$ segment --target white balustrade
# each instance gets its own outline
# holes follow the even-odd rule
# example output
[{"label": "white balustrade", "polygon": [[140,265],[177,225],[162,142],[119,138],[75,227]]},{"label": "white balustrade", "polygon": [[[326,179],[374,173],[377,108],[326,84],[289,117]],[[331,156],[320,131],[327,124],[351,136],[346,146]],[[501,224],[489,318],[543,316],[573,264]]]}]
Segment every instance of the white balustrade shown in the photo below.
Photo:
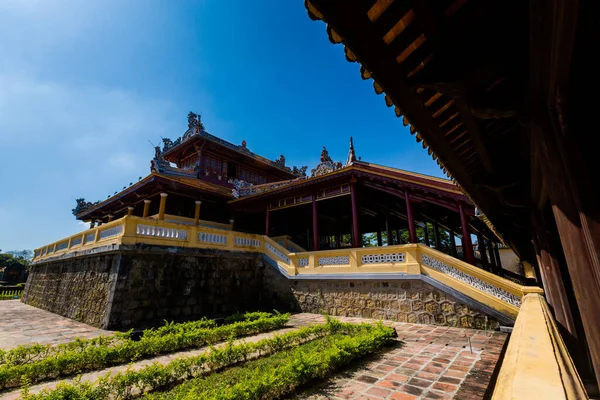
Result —
[{"label": "white balustrade", "polygon": [[111,237],[120,235],[123,231],[123,225],[117,225],[104,230],[100,231],[99,236],[99,240],[105,239]]},{"label": "white balustrade", "polygon": [[517,307],[521,307],[521,299],[501,288],[495,286],[478,278],[468,274],[431,257],[427,255],[422,255],[421,259],[423,264],[448,275],[471,286]]},{"label": "white balustrade", "polygon": [[348,265],[350,264],[348,255],[343,256],[320,257],[318,257],[317,265],[321,266],[342,265]]},{"label": "white balustrade", "polygon": [[226,245],[227,243],[227,237],[224,235],[212,233],[203,232],[199,232],[198,235],[198,240],[199,242],[215,244],[222,245]]},{"label": "white balustrade", "polygon": [[252,247],[260,247],[262,242],[258,239],[239,237],[235,236],[235,245],[237,246]]},{"label": "white balustrade", "polygon": [[163,227],[152,225],[146,225],[138,224],[136,228],[136,235],[157,237],[171,239],[187,240],[187,230],[181,229]]},{"label": "white balustrade", "polygon": [[269,243],[267,241],[265,244],[265,248],[271,253],[283,261],[288,264],[290,264],[290,261],[288,257]]},{"label": "white balustrade", "polygon": [[404,253],[381,253],[377,254],[372,254],[362,255],[361,260],[362,264],[368,264],[389,263],[400,263],[404,262],[404,257],[405,257]]},{"label": "white balustrade", "polygon": [[308,257],[300,257],[302,258],[298,258],[298,267],[307,267],[308,265]]}]

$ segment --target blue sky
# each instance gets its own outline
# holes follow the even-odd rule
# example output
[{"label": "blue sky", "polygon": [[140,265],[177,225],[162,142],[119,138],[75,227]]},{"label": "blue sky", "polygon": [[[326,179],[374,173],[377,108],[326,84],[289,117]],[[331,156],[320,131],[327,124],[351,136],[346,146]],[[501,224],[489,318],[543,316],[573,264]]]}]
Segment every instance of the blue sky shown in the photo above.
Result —
[{"label": "blue sky", "polygon": [[245,140],[252,151],[273,159],[284,153],[289,165],[316,166],[323,145],[335,160],[346,160],[349,136],[354,136],[357,153],[363,160],[442,177],[441,170],[375,91],[371,82],[360,79],[359,64],[346,62],[342,46],[329,43],[324,23],[309,20],[302,0],[286,1],[119,1],[1,0],[0,5],[0,155],[0,250],[31,249],[85,229],[70,213],[78,196],[97,201],[148,174],[154,144],[162,137],[176,138],[186,130],[188,111],[200,112],[207,131],[237,144]]}]

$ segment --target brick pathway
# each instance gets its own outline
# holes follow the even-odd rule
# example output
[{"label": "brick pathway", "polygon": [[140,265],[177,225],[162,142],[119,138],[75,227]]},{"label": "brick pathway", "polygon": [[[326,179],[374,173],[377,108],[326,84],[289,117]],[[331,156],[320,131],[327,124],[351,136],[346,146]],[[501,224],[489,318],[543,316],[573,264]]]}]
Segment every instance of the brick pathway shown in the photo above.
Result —
[{"label": "brick pathway", "polygon": [[[330,399],[482,399],[488,385],[502,347],[506,338],[505,334],[497,332],[492,333],[475,330],[403,323],[387,322],[386,325],[393,326],[398,332],[398,344],[379,355],[355,365],[325,382],[318,384],[297,396],[297,399],[313,400]],[[79,336],[89,337],[110,333],[22,304],[18,301],[1,301],[0,306],[0,348],[35,342],[46,343],[58,343]],[[178,357],[197,355],[206,349],[197,349],[154,358],[133,364],[114,367],[81,375],[82,381],[93,381],[108,372],[114,373],[129,368],[139,369],[154,362],[166,363]],[[279,333],[310,324],[324,322],[324,317],[313,314],[297,314],[291,317],[289,327]],[[45,388],[54,388],[59,381],[31,386],[31,392],[36,393]],[[2,399],[18,399],[19,391],[1,394]],[[266,333],[243,339],[253,341],[275,334]],[[369,321],[364,319],[340,317],[341,321],[360,322]],[[469,347],[467,337],[471,338],[472,354]],[[17,337],[22,333],[27,335],[25,339]]]},{"label": "brick pathway", "polygon": [[[386,399],[405,400],[428,399],[453,399],[472,400],[483,399],[507,335],[499,332],[486,332],[477,330],[404,323],[390,322],[385,323],[395,328],[398,334],[398,344],[379,355],[355,365],[325,382],[316,385],[297,396],[296,400],[349,399]],[[362,323],[365,319],[341,317],[342,321]],[[471,340],[472,353],[467,337]]]},{"label": "brick pathway", "polygon": [[0,305],[0,349],[7,349],[23,345],[30,345],[35,343],[46,344],[56,344],[72,340],[77,337],[84,338],[92,338],[102,335],[111,334],[111,332],[95,328],[90,326],[23,303],[19,300],[1,300]]}]

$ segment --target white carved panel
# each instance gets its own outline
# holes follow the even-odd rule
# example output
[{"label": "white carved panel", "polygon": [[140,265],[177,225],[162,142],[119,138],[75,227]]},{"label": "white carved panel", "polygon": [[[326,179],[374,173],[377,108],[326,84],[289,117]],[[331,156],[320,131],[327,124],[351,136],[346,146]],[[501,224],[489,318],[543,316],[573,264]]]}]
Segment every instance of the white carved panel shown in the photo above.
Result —
[{"label": "white carved panel", "polygon": [[62,242],[57,244],[56,246],[56,250],[57,252],[63,250],[67,249],[68,247],[68,241],[64,241]]},{"label": "white carved panel", "polygon": [[165,238],[187,240],[187,230],[171,228],[168,228],[150,225],[146,225],[138,224],[136,228],[136,234],[143,236],[149,236]]},{"label": "white carved panel", "polygon": [[405,262],[404,253],[393,253],[389,254],[373,254],[363,255],[361,259],[362,264],[367,264],[390,263],[400,263]]},{"label": "white carved panel", "polygon": [[258,239],[247,238],[241,237],[235,237],[235,244],[236,246],[255,247],[260,247],[261,243],[262,242]]},{"label": "white carved panel", "polygon": [[290,261],[288,257],[280,251],[278,250],[273,246],[270,243],[266,242],[265,245],[266,249],[288,264],[290,263]]},{"label": "white carved panel", "polygon": [[118,225],[113,227],[112,227],[102,231],[99,234],[99,240],[105,239],[106,238],[116,236],[121,234],[123,230],[123,225]]},{"label": "white carved panel", "polygon": [[504,301],[517,307],[521,307],[521,299],[503,289],[497,287],[480,279],[467,274],[453,267],[447,265],[429,256],[423,255],[422,258],[422,263],[432,268],[437,270],[478,289],[486,293],[496,297]]},{"label": "white carved panel", "polygon": [[93,232],[86,234],[85,239],[85,243],[89,243],[94,241],[95,239],[96,232]]},{"label": "white carved panel", "polygon": [[337,265],[349,265],[349,256],[335,256],[331,257],[319,257],[318,260],[318,265],[320,266]]},{"label": "white carved panel", "polygon": [[228,238],[224,235],[211,233],[201,232],[199,233],[198,234],[198,241],[200,242],[216,244],[222,245],[226,245],[227,239]]},{"label": "white carved panel", "polygon": [[308,257],[301,257],[303,258],[298,258],[298,267],[307,267],[308,265]]}]

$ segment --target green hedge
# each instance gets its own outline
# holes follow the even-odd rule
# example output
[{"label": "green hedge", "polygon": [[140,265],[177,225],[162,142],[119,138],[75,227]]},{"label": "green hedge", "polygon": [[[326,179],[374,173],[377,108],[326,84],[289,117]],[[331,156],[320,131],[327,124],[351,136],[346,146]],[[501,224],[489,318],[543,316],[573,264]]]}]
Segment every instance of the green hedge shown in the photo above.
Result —
[{"label": "green hedge", "polygon": [[232,400],[247,399],[276,399],[291,394],[301,385],[318,378],[322,378],[360,358],[375,351],[385,345],[392,342],[395,335],[392,329],[380,325],[375,329],[350,336],[343,333],[334,334],[277,354],[232,368],[221,373],[194,379],[184,383],[167,392],[150,394],[145,397],[152,400],[173,399],[177,400],[206,399]]},{"label": "green hedge", "polygon": [[[321,338],[329,334],[336,335],[328,343],[336,343],[340,340],[354,337],[367,337],[381,344],[388,342],[393,335],[394,329],[364,324],[357,325],[343,324],[331,319],[327,324],[305,327],[298,330],[264,339],[254,343],[241,343],[234,345],[231,340],[224,347],[212,348],[209,352],[196,356],[176,359],[166,365],[154,364],[143,368],[137,371],[129,370],[110,376],[106,376],[93,383],[88,382],[62,383],[56,389],[35,395],[24,392],[22,398],[27,400],[82,399],[120,399],[167,387],[171,387],[179,382],[214,372],[237,363],[243,362],[252,357],[268,355],[300,345],[300,349],[307,349],[303,344],[311,340]],[[212,374],[208,376],[219,380],[222,374]],[[159,395],[171,398],[168,393]],[[273,356],[280,360],[281,355]]]},{"label": "green hedge", "polygon": [[[23,381],[33,383],[135,361],[159,355],[216,343],[231,338],[235,338],[281,328],[289,321],[289,314],[278,314],[249,321],[243,321],[221,326],[204,326],[211,323],[206,320],[180,324],[168,324],[156,330],[146,330],[139,341],[132,340],[129,333],[88,340],[78,340],[56,347],[58,350],[39,345],[16,349],[3,353],[2,358],[5,363],[0,366],[0,389],[20,386]],[[12,362],[19,359],[19,363]]]}]

